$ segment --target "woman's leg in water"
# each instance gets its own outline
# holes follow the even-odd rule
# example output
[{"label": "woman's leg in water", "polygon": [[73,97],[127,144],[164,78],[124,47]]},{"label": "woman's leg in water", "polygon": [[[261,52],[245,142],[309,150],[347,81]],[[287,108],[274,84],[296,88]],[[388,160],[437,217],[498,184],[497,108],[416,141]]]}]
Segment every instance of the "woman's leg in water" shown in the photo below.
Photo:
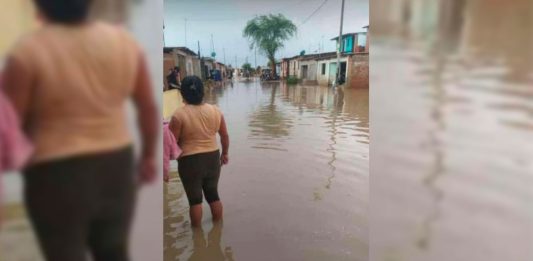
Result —
[{"label": "woman's leg in water", "polygon": [[203,190],[206,200],[209,204],[212,216],[214,222],[222,220],[223,214],[223,207],[219,197],[218,190],[218,183],[220,175],[221,170],[220,159],[220,151],[215,152],[211,153],[206,158],[206,162],[209,167],[206,177],[203,182]]},{"label": "woman's leg in water", "polygon": [[190,211],[189,209],[190,214],[191,226],[194,227],[199,227],[201,226],[202,218],[202,203],[190,206]]},{"label": "woman's leg in water", "polygon": [[202,178],[205,174],[204,173],[200,155],[192,155],[183,157],[178,160],[178,172],[187,196],[190,208],[189,211],[190,216],[191,226],[196,227],[201,226],[202,216],[202,201],[203,197],[202,192]]},{"label": "woman's leg in water", "polygon": [[221,221],[223,216],[223,209],[222,202],[219,200],[209,204],[212,216],[213,222]]}]

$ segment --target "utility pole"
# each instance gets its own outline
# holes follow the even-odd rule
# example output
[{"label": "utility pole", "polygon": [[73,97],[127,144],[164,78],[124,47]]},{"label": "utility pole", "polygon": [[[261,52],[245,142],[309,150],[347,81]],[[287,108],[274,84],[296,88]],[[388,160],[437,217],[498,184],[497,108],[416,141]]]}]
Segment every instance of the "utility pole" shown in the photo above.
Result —
[{"label": "utility pole", "polygon": [[226,57],[225,52],[225,48],[223,48],[223,52],[224,64],[226,64]]},{"label": "utility pole", "polygon": [[201,58],[200,49],[200,43],[198,40],[198,58]]},{"label": "utility pole", "polygon": [[200,73],[202,80],[206,80],[207,71],[206,73],[205,69],[205,66],[203,58],[201,56],[201,52],[200,43],[198,40],[198,57],[200,61]]},{"label": "utility pole", "polygon": [[214,60],[216,56],[214,47],[213,34],[211,34],[211,45],[212,53],[211,55]]},{"label": "utility pole", "polygon": [[257,57],[256,52],[257,54],[256,50],[257,50],[255,46],[254,50],[255,62],[255,68],[257,68]]},{"label": "utility pole", "polygon": [[341,73],[340,62],[340,58],[343,48],[343,40],[342,38],[343,26],[344,8],[345,0],[342,0],[341,13],[340,25],[340,29],[338,41],[337,58],[337,72],[335,81],[334,86],[335,89],[338,84],[338,82],[340,78]]},{"label": "utility pole", "polygon": [[185,25],[185,47],[187,47],[187,18],[183,19],[185,20],[184,27]]}]

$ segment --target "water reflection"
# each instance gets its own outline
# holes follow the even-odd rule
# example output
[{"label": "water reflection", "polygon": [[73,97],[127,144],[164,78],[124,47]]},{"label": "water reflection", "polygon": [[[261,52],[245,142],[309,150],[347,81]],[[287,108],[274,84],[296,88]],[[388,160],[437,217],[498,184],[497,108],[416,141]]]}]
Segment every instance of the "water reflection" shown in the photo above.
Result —
[{"label": "water reflection", "polygon": [[[442,133],[445,129],[445,101],[446,91],[443,85],[443,74],[446,64],[445,58],[441,55],[436,55],[434,67],[428,75],[430,84],[433,88],[428,98],[430,99],[433,106],[430,106],[431,110],[431,115],[434,125],[429,131],[428,136],[427,149],[433,156],[433,161],[432,166],[427,174],[422,180],[428,191],[433,201],[433,206],[428,215],[425,216],[420,226],[420,235],[416,243],[419,248],[424,250],[430,248],[433,230],[433,224],[441,217],[441,202],[444,196],[444,191],[438,185],[438,180],[444,173],[444,166],[445,154],[443,141],[441,137]],[[443,52],[437,51],[439,54]]]},{"label": "water reflection", "polygon": [[[368,90],[334,90],[328,87],[291,85],[253,81],[241,82],[237,80],[232,84],[216,88],[206,94],[207,101],[216,103],[224,113],[231,136],[231,164],[223,168],[220,183],[220,194],[225,207],[224,230],[215,230],[206,237],[200,232],[195,233],[188,228],[187,205],[179,179],[175,173],[167,186],[165,205],[167,212],[165,216],[165,256],[172,259],[185,260],[192,258],[203,258],[235,260],[368,260],[368,231],[367,226],[369,129],[368,118]],[[210,227],[209,215],[203,219],[205,227]]]},{"label": "water reflection", "polygon": [[260,105],[259,109],[254,112],[250,115],[250,121],[249,125],[252,129],[251,133],[251,137],[254,138],[258,136],[262,139],[266,136],[266,138],[281,138],[289,136],[289,132],[292,126],[292,122],[283,111],[276,106],[276,93],[279,87],[270,85],[262,85],[263,91],[270,91],[270,101],[266,104]]},{"label": "water reflection", "polygon": [[230,246],[223,251],[221,247],[221,242],[222,230],[223,226],[221,222],[219,222],[214,224],[211,230],[209,231],[207,241],[205,237],[204,230],[201,228],[193,230],[193,249],[192,254],[188,260],[191,261],[233,261],[233,254]]},{"label": "water reflection", "polygon": [[395,1],[377,0],[370,12],[382,12],[379,16],[372,15],[373,54],[372,59],[373,148],[372,191],[373,195],[372,230],[376,235],[373,239],[373,260],[531,260],[530,244],[533,213],[530,208],[533,180],[533,147],[528,145],[533,136],[532,98],[531,43],[533,25],[530,19],[533,9],[530,0],[502,1],[461,0],[433,1],[409,0]]}]

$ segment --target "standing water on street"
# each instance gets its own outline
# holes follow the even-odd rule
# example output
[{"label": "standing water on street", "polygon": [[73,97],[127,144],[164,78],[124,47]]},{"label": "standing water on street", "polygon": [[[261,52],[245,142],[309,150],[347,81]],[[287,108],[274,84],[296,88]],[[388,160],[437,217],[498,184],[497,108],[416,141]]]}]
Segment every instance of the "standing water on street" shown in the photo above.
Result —
[{"label": "standing water on street", "polygon": [[[262,83],[258,81],[237,81],[206,90],[205,101],[220,107],[227,122],[232,144],[230,156],[231,163],[223,167],[218,189],[225,208],[224,224],[213,226],[209,220],[207,206],[204,201],[204,227],[205,233],[190,228],[187,199],[180,180],[175,171],[170,174],[170,180],[165,189],[165,260],[368,260],[368,227],[367,223],[368,189],[369,122],[368,117],[368,89],[349,89],[314,86],[290,85],[283,83]],[[182,100],[174,91],[165,92],[165,106],[175,107]]]}]

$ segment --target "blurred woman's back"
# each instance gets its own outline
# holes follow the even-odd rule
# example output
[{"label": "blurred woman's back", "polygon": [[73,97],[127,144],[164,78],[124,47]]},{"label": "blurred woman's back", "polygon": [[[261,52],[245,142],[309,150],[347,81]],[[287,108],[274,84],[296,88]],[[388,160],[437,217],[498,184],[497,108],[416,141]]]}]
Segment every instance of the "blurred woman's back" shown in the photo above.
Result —
[{"label": "blurred woman's back", "polygon": [[[87,20],[92,0],[33,0],[44,22],[43,27],[22,39],[8,56],[4,82],[6,95],[13,104],[36,151],[24,171],[24,196],[26,208],[46,260],[55,261],[86,260],[88,249],[94,260],[128,261],[128,240],[138,181],[151,182],[155,176],[155,153],[158,129],[157,114],[145,58],[133,38],[124,30],[117,26]],[[137,113],[142,142],[139,172],[134,169],[137,164],[134,159],[133,142],[127,128],[126,103],[129,99],[133,100]]]},{"label": "blurred woman's back", "polygon": [[123,30],[118,27],[102,23],[94,22],[79,26],[53,24],[45,27],[22,40],[13,51],[11,58],[16,60],[24,69],[25,76],[33,80],[29,107],[28,120],[30,135],[36,147],[34,162],[63,157],[67,155],[96,152],[120,147],[132,142],[127,130],[124,112],[125,101],[132,95],[139,66],[139,49],[134,40]]}]

